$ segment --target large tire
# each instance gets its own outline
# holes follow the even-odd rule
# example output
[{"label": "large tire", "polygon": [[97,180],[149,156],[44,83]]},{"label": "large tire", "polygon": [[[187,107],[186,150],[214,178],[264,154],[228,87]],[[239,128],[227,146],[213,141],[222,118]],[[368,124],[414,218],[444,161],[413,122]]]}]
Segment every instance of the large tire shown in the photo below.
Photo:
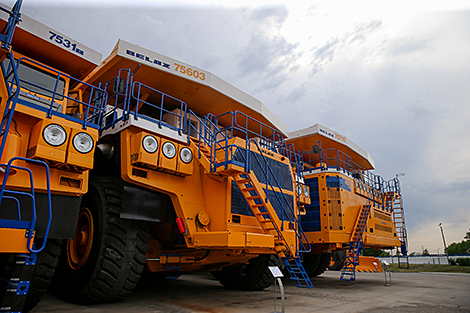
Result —
[{"label": "large tire", "polygon": [[224,268],[213,277],[219,280],[220,284],[227,288],[238,290],[251,291],[258,291],[269,287],[273,283],[274,278],[268,268],[268,266],[282,266],[281,260],[275,255],[261,255],[255,258],[250,259],[245,268],[240,268],[241,265],[230,266]]},{"label": "large tire", "polygon": [[123,184],[120,180],[107,177],[91,177],[88,193],[83,196],[77,228],[74,240],[69,240],[62,254],[54,281],[55,289],[59,295],[68,301],[81,304],[114,302],[122,299],[132,292],[140,278],[146,259],[145,253],[148,249],[147,243],[149,239],[147,223],[142,222],[120,219],[120,210],[123,192]]},{"label": "large tire", "polygon": [[332,253],[332,262],[328,267],[329,270],[339,271],[343,268],[346,257],[346,251],[336,251]]},{"label": "large tire", "polygon": [[303,265],[306,272],[309,277],[316,277],[324,273],[328,266],[330,261],[331,255],[327,253],[322,253],[324,254],[305,254],[303,260]]},{"label": "large tire", "polygon": [[[42,297],[46,292],[52,280],[61,250],[61,240],[57,240],[49,239],[43,251],[39,253],[37,259],[35,267],[34,267],[29,289],[25,301],[22,312],[29,312],[38,304]],[[1,256],[0,267],[2,268],[0,276],[0,285],[2,289],[2,293],[0,293],[0,302],[3,300],[3,291],[5,291],[4,287],[10,278],[16,261],[16,255],[12,254],[2,254]],[[40,240],[36,240],[36,246],[42,246],[42,242]]]}]

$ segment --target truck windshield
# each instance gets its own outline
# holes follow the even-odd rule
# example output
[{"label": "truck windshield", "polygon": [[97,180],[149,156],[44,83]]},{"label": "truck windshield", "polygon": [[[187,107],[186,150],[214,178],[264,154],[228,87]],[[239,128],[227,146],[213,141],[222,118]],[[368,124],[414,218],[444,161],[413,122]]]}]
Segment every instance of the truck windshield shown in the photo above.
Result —
[{"label": "truck windshield", "polygon": [[[21,60],[18,69],[18,73],[20,80],[20,84],[21,88],[33,93],[52,98],[57,83],[57,87],[56,91],[55,100],[62,100],[65,90],[65,80],[61,77],[58,82],[57,81],[58,75],[54,73],[49,72],[31,64],[26,63]],[[4,65],[7,69],[9,65],[9,60],[5,58]],[[12,82],[12,77],[11,75],[9,81]]]},{"label": "truck windshield", "polygon": [[57,83],[57,87],[55,99],[59,100],[63,100],[63,95],[65,91],[65,79],[60,78],[58,84],[57,81],[57,75],[40,69],[28,63],[20,62],[18,69],[18,74],[22,82],[20,83],[22,88],[24,88],[30,91],[44,96],[52,98],[55,87]]}]

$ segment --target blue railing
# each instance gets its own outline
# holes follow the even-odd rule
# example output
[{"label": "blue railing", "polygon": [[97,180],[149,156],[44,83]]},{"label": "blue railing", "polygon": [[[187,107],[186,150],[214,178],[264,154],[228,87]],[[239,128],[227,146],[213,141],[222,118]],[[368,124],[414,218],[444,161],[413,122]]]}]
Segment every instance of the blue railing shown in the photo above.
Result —
[{"label": "blue railing", "polygon": [[20,21],[21,14],[20,13],[20,9],[22,4],[22,0],[17,0],[11,10],[9,10],[0,6],[0,10],[10,15],[7,24],[1,32],[0,34],[1,48],[6,50],[10,50],[12,38],[17,25]]},{"label": "blue railing", "polygon": [[[0,125],[2,140],[0,146],[0,159],[2,158],[9,131],[13,117],[19,93],[19,88],[17,88],[15,92],[12,92],[8,84],[6,84],[7,90],[9,96],[6,102],[6,106],[2,118]],[[12,66],[11,71],[7,75],[4,70],[3,64],[0,64],[5,77],[5,83],[11,77],[12,81],[15,81],[17,86],[20,84],[16,66]],[[9,52],[6,57],[13,61],[14,58],[12,52]]]},{"label": "blue railing", "polygon": [[352,161],[352,158],[340,150],[334,149],[323,149],[319,148],[318,152],[308,151],[302,151],[302,158],[305,165],[303,169],[303,174],[314,171],[322,171],[335,170],[351,176],[356,180],[365,185],[374,193],[378,192],[383,193],[394,191],[400,193],[400,185],[397,177],[387,181],[384,180],[382,176],[373,173],[365,169],[356,163]]},{"label": "blue railing", "polygon": [[[130,69],[120,69],[117,76],[112,79],[108,81],[104,84],[104,89],[107,93],[108,97],[103,115],[104,125],[100,131],[110,128],[114,127],[116,123],[127,118],[127,114],[124,113],[128,110],[128,106],[129,82],[133,79]],[[125,77],[123,78],[123,73],[125,73]],[[107,110],[109,106],[111,109]],[[119,116],[119,109],[121,114]]]},{"label": "blue railing", "polygon": [[[32,99],[38,98],[44,101],[44,105],[35,104],[33,100],[18,100],[21,104],[29,106],[47,113],[49,119],[53,114],[81,124],[83,129],[90,127],[98,129],[100,127],[103,108],[107,98],[106,92],[99,86],[97,87],[83,82],[69,75],[60,72],[50,67],[25,57],[21,57],[17,61],[11,62],[11,58],[7,68],[2,63],[2,70],[6,81],[8,81],[7,88],[10,95],[13,91],[19,92],[23,89],[27,90],[24,85],[30,86],[49,95],[42,97],[32,95]],[[26,66],[25,64],[31,65],[40,71],[45,71],[55,76],[54,89],[47,88],[22,78],[18,76],[19,66]],[[78,96],[75,97],[69,93],[65,94],[65,82],[63,91],[58,90],[60,82],[68,78],[70,86],[75,85],[80,85],[83,94],[87,94],[87,100],[80,100]],[[63,104],[68,108],[77,107],[82,109],[81,112],[78,108],[76,114],[66,112],[64,113],[55,107]],[[9,79],[12,74],[18,78]]]},{"label": "blue railing", "polygon": [[219,134],[223,139],[216,140],[214,152],[216,155],[218,151],[223,150],[225,161],[216,164],[215,168],[222,166],[227,167],[232,161],[235,152],[238,146],[234,145],[229,145],[229,140],[235,137],[243,138],[246,143],[245,147],[247,157],[250,150],[249,140],[253,138],[257,138],[259,147],[288,157],[294,167],[299,170],[299,175],[301,175],[302,162],[299,154],[295,152],[293,146],[289,147],[286,143],[282,134],[275,129],[237,110],[224,113],[218,116],[215,125],[224,124],[228,126],[218,128],[213,138],[217,138]]},{"label": "blue railing", "polygon": [[[297,239],[296,242],[297,253],[310,252],[311,248],[308,238],[301,227],[300,222],[295,213],[295,209],[292,207],[291,203],[284,192],[282,187],[278,180],[274,174],[272,168],[270,167],[267,159],[260,147],[257,141],[253,139],[249,139],[249,147],[253,143],[255,144],[259,153],[263,159],[265,171],[263,171],[266,181],[266,190],[276,191],[275,186],[280,192],[273,192],[276,198],[277,202],[281,204],[281,213],[280,220],[285,220],[286,219],[291,223],[297,227],[296,234]],[[246,163],[250,165],[251,163],[251,158],[252,154],[248,152],[248,158]],[[257,157],[254,158],[260,167],[264,167],[263,166]],[[282,223],[281,230],[282,232],[284,229],[284,223]],[[269,177],[272,177],[272,182],[270,181]],[[282,199],[278,198],[280,193]],[[287,209],[284,205],[285,202],[287,205]],[[268,193],[266,196],[269,199]],[[272,204],[273,201],[269,200]]]},{"label": "blue railing", "polygon": [[[135,119],[142,118],[149,120],[157,124],[161,129],[163,124],[164,125],[169,128],[178,131],[179,134],[186,131],[186,125],[185,121],[186,117],[187,107],[186,103],[169,95],[159,91],[151,87],[145,85],[139,82],[133,82],[132,89],[132,99],[136,100],[135,110],[129,110],[129,113],[134,115]],[[145,93],[145,91],[154,93],[161,97],[160,104],[157,105],[141,99],[141,95]],[[147,115],[138,113],[141,105],[146,105],[159,111],[156,117],[151,117]],[[165,101],[173,102],[177,107],[179,104],[179,115],[173,112],[164,108]],[[167,113],[177,119],[176,125],[172,125],[163,121],[164,115],[168,116]]]},{"label": "blue railing", "polygon": [[[190,137],[193,130],[199,140],[197,144],[198,146],[198,158],[202,157],[201,156],[201,145],[206,145],[209,150],[210,148],[210,158],[211,172],[214,171],[212,167],[215,162],[214,146],[215,140],[214,135],[218,126],[214,122],[213,115],[209,114],[203,117],[204,118],[199,118],[192,110],[188,110],[186,122],[187,123],[186,128],[188,131],[188,146],[190,142]],[[192,119],[196,119],[198,122],[198,126],[196,127],[191,123]]]},{"label": "blue railing", "polygon": [[[4,174],[2,185],[0,189],[0,206],[5,198],[16,202],[18,216],[17,220],[2,219],[0,222],[2,228],[9,228],[26,229],[28,238],[27,245],[28,250],[32,253],[37,253],[42,251],[46,244],[51,224],[52,218],[51,198],[50,187],[49,166],[43,161],[19,157],[14,157],[9,160],[7,164],[1,164],[0,166]],[[31,248],[33,246],[31,243],[35,229],[37,220],[37,216],[35,198],[35,193],[33,175],[31,169],[25,167],[13,165],[12,164],[15,160],[24,161],[29,163],[33,163],[44,166],[46,170],[46,181],[49,219],[46,228],[44,236],[44,240],[41,248],[37,249]],[[30,192],[26,192],[6,189],[7,184],[10,173],[17,170],[22,170],[28,172],[30,183]],[[5,194],[25,196],[30,198],[32,203],[32,221],[22,221],[20,201],[16,197]]]},{"label": "blue railing", "polygon": [[[107,105],[107,109],[103,117],[105,122],[102,130],[114,127],[119,121],[129,119],[131,115],[136,121],[140,118],[147,120],[159,126],[159,128],[166,127],[177,131],[180,135],[187,132],[187,107],[186,103],[163,92],[134,80],[134,75],[140,67],[138,67],[133,71],[130,69],[121,69],[117,76],[105,83],[105,89],[109,94]],[[170,116],[176,119],[176,123],[172,124],[164,120]],[[166,107],[179,108],[179,114],[169,110]],[[147,99],[152,94],[152,100]],[[155,99],[156,96],[161,99]]]}]

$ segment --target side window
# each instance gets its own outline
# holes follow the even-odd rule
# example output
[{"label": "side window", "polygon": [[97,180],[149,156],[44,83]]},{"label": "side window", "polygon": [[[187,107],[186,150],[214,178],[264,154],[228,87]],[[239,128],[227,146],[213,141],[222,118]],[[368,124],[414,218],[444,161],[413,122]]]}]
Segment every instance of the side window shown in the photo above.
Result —
[{"label": "side window", "polygon": [[[66,84],[65,78],[58,79],[58,75],[47,71],[35,65],[27,63],[22,60],[20,62],[17,70],[20,81],[20,85],[23,90],[45,97],[52,98],[54,94],[54,90],[56,90],[55,97],[56,100],[60,101],[64,99],[64,95]],[[3,66],[5,71],[10,72],[11,70],[9,58],[3,61]],[[13,81],[13,75],[9,75],[8,81],[15,89],[16,82]]]},{"label": "side window", "polygon": [[54,96],[54,90],[56,90],[55,97],[56,100],[63,100],[64,96],[65,88],[65,80],[62,78],[58,79],[58,75],[46,71],[30,64],[21,61],[18,67],[18,74],[20,79],[20,83],[21,87],[31,92],[51,98]]}]

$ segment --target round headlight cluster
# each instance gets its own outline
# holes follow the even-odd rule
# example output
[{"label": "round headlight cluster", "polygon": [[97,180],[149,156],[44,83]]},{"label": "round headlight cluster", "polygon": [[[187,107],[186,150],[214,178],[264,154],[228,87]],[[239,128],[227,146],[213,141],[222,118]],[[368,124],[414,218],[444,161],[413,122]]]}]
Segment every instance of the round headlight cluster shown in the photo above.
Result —
[{"label": "round headlight cluster", "polygon": [[145,151],[151,154],[155,153],[158,149],[158,142],[156,138],[150,135],[148,135],[143,138],[142,145]]},{"label": "round headlight cluster", "polygon": [[176,153],[176,146],[171,142],[165,142],[162,147],[162,151],[165,157],[166,157],[169,159],[171,159],[175,157]]},{"label": "round headlight cluster", "polygon": [[302,187],[299,183],[296,187],[296,190],[298,195],[302,195]]},{"label": "round headlight cluster", "polygon": [[55,147],[60,146],[65,142],[67,138],[67,134],[63,127],[57,124],[50,124],[44,128],[43,133],[43,137],[46,142],[50,145]]},{"label": "round headlight cluster", "polygon": [[180,150],[180,157],[183,163],[187,164],[191,162],[193,158],[193,154],[191,150],[189,148],[185,147]]},{"label": "round headlight cluster", "polygon": [[73,147],[79,152],[84,154],[88,153],[92,150],[94,146],[94,142],[92,138],[89,134],[82,132],[78,132],[74,137],[72,141]]},{"label": "round headlight cluster", "polygon": [[303,189],[304,195],[305,197],[309,197],[309,188],[306,186],[304,186]]}]

